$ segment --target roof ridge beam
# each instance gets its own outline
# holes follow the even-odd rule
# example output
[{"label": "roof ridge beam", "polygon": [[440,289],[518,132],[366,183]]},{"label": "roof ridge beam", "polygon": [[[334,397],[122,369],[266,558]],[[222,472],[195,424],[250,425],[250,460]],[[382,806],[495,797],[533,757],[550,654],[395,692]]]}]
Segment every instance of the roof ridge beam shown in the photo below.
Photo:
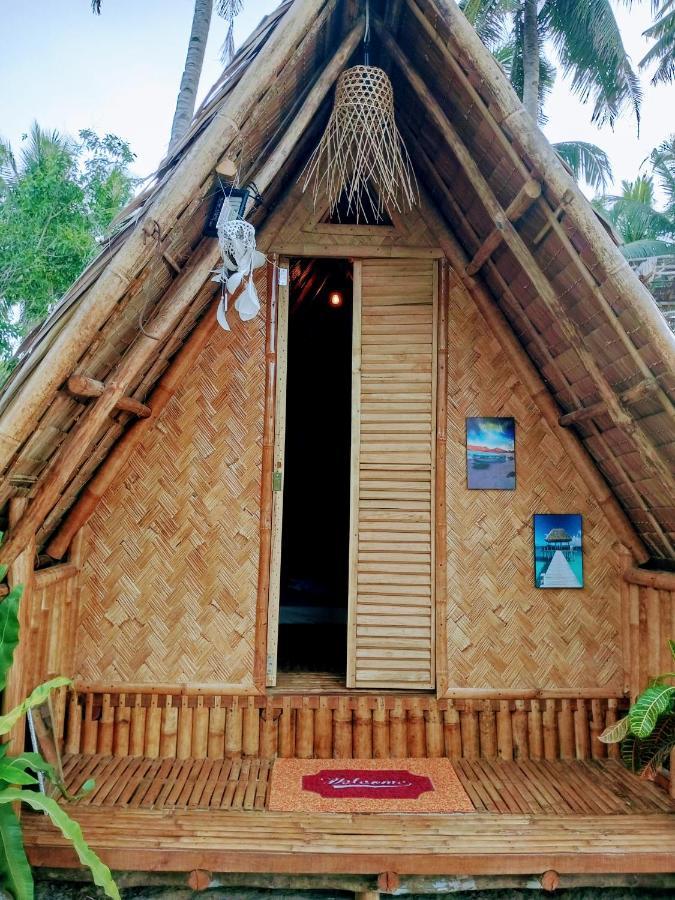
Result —
[{"label": "roof ridge beam", "polygon": [[506,215],[492,189],[457,131],[417,71],[384,26],[381,19],[375,18],[375,27],[387,49],[416,94],[422,102],[468,178],[480,201],[493,221],[503,220],[503,239],[544,303],[555,318],[564,336],[577,353],[583,366],[591,377],[615,425],[621,428],[631,437],[637,448],[654,467],[665,484],[674,487],[675,479],[669,465],[663,459],[643,428],[623,406],[592,354],[585,345],[585,339],[580,327],[567,313],[536,259]]}]

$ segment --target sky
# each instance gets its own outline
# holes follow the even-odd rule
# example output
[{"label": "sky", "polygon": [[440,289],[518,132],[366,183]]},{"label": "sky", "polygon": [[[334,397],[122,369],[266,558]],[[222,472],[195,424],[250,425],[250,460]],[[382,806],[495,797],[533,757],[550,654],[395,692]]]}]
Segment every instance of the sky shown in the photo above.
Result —
[{"label": "sky", "polygon": [[[190,27],[194,0],[103,0],[101,17],[91,15],[90,0],[51,0],[38,4],[25,0],[0,0],[3,28],[0,34],[0,136],[10,140],[16,150],[34,119],[43,127],[75,135],[81,128],[91,128],[100,133],[112,132],[127,140],[138,157],[133,168],[140,177],[151,174],[165,153]],[[639,139],[634,117],[628,112],[612,131],[608,126],[600,131],[590,122],[591,110],[570,93],[568,82],[560,77],[545,109],[550,120],[544,130],[551,141],[577,139],[597,142],[609,155],[615,170],[615,188],[624,179],[633,179],[650,150],[675,131],[675,85],[652,88],[644,77],[645,98]],[[625,3],[615,3],[624,41],[636,64],[648,46],[641,34],[650,23],[650,3],[644,0],[627,9]],[[220,74],[219,50],[225,36],[226,24],[214,14],[200,90],[202,96]],[[260,19],[277,5],[277,0],[246,0],[245,8],[236,21],[235,40],[238,46]]]}]

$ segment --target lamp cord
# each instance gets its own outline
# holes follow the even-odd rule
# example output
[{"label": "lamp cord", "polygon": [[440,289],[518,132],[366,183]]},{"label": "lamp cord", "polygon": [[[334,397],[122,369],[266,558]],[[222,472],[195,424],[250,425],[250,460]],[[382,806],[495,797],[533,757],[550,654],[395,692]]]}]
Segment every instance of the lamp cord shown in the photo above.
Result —
[{"label": "lamp cord", "polygon": [[365,18],[364,41],[364,63],[367,67],[370,63],[369,57],[370,35],[370,4],[369,0],[366,0],[365,7]]}]

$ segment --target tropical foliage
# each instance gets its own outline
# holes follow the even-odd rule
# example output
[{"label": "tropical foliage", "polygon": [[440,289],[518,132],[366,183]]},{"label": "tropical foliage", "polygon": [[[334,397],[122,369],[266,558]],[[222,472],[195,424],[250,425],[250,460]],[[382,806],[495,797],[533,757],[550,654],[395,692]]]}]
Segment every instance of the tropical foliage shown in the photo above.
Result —
[{"label": "tropical foliage", "polygon": [[675,0],[652,0],[652,7],[656,15],[653,25],[643,33],[646,37],[651,39],[655,42],[640,63],[640,69],[655,67],[651,80],[654,85],[660,83],[669,83],[675,80]]},{"label": "tropical foliage", "polygon": [[638,118],[642,96],[638,78],[632,67],[625,49],[610,0],[466,0],[462,0],[461,6],[469,19],[473,22],[489,49],[496,51],[506,40],[515,44],[515,59],[522,61],[513,67],[510,76],[526,107],[534,118],[538,117],[542,96],[542,68],[547,44],[554,48],[564,73],[571,75],[571,87],[581,100],[592,104],[592,120],[598,124],[613,123],[626,107],[631,108]]},{"label": "tropical foliage", "polygon": [[[604,731],[599,740],[607,743],[621,743],[621,753],[625,763],[634,771],[651,777],[659,766],[666,761],[675,745],[675,687],[672,683],[675,678],[675,671],[663,674],[652,680],[650,684],[631,706],[625,717]],[[675,642],[671,640],[669,644],[673,660],[675,663]]]},{"label": "tropical foliage", "polygon": [[[24,848],[20,821],[13,807],[18,803],[25,803],[35,810],[44,812],[71,842],[82,864],[90,868],[95,883],[113,900],[119,900],[120,896],[109,869],[88,846],[79,826],[54,799],[35,789],[39,784],[37,772],[65,792],[53,767],[44,760],[40,754],[26,752],[14,757],[7,756],[8,743],[0,744],[0,884],[12,893],[16,900],[34,900],[33,876]],[[16,585],[0,605],[0,690],[4,690],[20,634],[18,611],[23,588]],[[18,706],[0,718],[0,736],[7,735],[23,715],[45,702],[52,690],[70,684],[69,679],[60,677],[39,686]],[[0,581],[6,576],[7,566],[0,566]],[[84,787],[91,790],[93,782]]]},{"label": "tropical foliage", "polygon": [[9,360],[20,339],[45,317],[56,302],[95,254],[110,224],[131,197],[135,182],[127,170],[134,157],[125,141],[110,133],[101,138],[90,130],[81,130],[78,141],[43,129],[35,122],[18,152],[0,138],[0,360]]}]

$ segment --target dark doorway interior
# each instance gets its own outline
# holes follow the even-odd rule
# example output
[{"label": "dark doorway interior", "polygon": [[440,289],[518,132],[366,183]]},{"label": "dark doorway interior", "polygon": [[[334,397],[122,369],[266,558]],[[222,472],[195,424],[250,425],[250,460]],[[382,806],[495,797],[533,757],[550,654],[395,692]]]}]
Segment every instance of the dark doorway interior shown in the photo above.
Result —
[{"label": "dark doorway interior", "polygon": [[326,672],[344,674],[346,670],[351,422],[352,277],[352,266],[347,260],[292,260],[290,282],[287,386],[278,667],[279,672]]}]

